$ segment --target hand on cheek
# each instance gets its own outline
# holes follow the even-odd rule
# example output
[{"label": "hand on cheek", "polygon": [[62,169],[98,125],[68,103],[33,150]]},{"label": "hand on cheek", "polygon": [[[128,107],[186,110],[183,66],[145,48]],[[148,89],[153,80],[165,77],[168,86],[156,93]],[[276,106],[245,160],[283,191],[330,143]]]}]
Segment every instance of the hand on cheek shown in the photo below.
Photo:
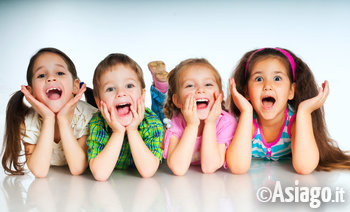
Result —
[{"label": "hand on cheek", "polygon": [[99,108],[103,117],[104,117],[108,124],[111,128],[113,132],[119,132],[124,133],[125,131],[125,127],[121,125],[117,119],[117,115],[116,108],[114,107],[109,108],[109,111],[107,106],[101,99],[100,104],[100,108]]},{"label": "hand on cheek", "polygon": [[44,119],[49,118],[53,118],[55,117],[55,113],[48,108],[47,106],[36,99],[30,92],[27,87],[27,86],[22,85],[21,87],[21,91],[24,95],[26,99],[31,105],[34,110],[38,113],[39,113],[42,118]]},{"label": "hand on cheek", "polygon": [[194,125],[198,126],[200,123],[200,121],[197,112],[197,106],[196,101],[194,97],[194,94],[191,94],[186,97],[185,104],[181,106],[181,111],[183,115],[187,125]]},{"label": "hand on cheek", "polygon": [[207,118],[205,121],[205,123],[209,123],[211,122],[216,123],[216,122],[222,111],[222,107],[221,104],[223,97],[221,93],[216,93],[216,92],[212,95],[214,95],[214,103],[211,108]]},{"label": "hand on cheek", "polygon": [[138,127],[144,118],[145,108],[145,95],[143,94],[142,96],[137,99],[136,104],[135,104],[130,107],[133,117],[132,121],[127,127],[126,126],[127,130],[131,130],[136,129],[136,131]]}]

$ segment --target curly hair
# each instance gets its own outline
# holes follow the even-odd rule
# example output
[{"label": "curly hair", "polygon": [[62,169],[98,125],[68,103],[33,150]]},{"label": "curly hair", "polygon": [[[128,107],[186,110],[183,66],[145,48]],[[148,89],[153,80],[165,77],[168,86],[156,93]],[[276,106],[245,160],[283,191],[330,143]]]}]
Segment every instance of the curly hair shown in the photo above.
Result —
[{"label": "curly hair", "polygon": [[[334,140],[330,138],[326,125],[323,106],[311,113],[312,119],[313,131],[320,155],[319,162],[317,170],[322,170],[329,171],[333,169],[350,169],[350,156],[341,150],[339,148]],[[246,95],[248,82],[252,68],[257,61],[270,57],[278,57],[285,64],[288,71],[288,75],[291,82],[292,82],[292,71],[290,63],[284,54],[273,48],[266,48],[260,51],[253,50],[246,53],[241,59],[230,77],[235,79],[237,91],[244,96]],[[297,111],[300,103],[305,100],[314,97],[318,94],[318,86],[311,70],[305,62],[290,51],[286,49],[282,49],[289,53],[293,58],[295,62],[295,91],[294,98],[287,102]],[[230,92],[228,89],[227,106],[231,112],[237,116],[241,113],[234,103]],[[247,72],[245,77],[245,71],[248,59],[249,59],[249,63],[247,67]]]},{"label": "curly hair", "polygon": [[[178,108],[176,107],[172,100],[172,98],[174,94],[178,94],[179,89],[179,80],[181,73],[181,72],[186,71],[188,67],[195,65],[201,65],[209,67],[211,69],[220,90],[221,92],[222,90],[222,83],[221,78],[218,71],[205,59],[203,58],[191,58],[185,60],[181,62],[173,69],[169,72],[168,77],[168,85],[169,83],[167,97],[164,106],[164,114],[165,114],[167,118],[172,119],[173,115],[177,114],[182,111]],[[224,103],[224,99],[222,102],[222,109],[225,110]]]}]

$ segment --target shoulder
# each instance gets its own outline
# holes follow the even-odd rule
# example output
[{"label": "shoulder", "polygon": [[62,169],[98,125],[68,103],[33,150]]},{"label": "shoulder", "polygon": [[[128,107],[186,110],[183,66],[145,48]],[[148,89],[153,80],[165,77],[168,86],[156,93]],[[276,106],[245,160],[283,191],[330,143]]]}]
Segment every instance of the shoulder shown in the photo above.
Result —
[{"label": "shoulder", "polygon": [[149,108],[145,108],[144,118],[140,124],[140,128],[147,128],[151,126],[152,127],[159,127],[163,128],[163,124],[162,123],[159,119],[157,115],[150,109]]},{"label": "shoulder", "polygon": [[75,115],[81,116],[89,118],[91,118],[93,114],[97,112],[99,110],[88,103],[84,101],[82,101],[80,100],[77,104],[75,112]]},{"label": "shoulder", "polygon": [[140,132],[142,132],[148,134],[163,134],[164,130],[162,122],[160,121],[158,117],[151,109],[147,108],[145,108],[145,112],[144,117],[141,123],[140,122],[139,128]]},{"label": "shoulder", "polygon": [[25,119],[24,121],[26,129],[34,128],[38,128],[39,129],[41,125],[41,118],[39,114],[33,109],[31,108],[28,113],[25,117]]},{"label": "shoulder", "polygon": [[237,125],[237,121],[235,117],[233,116],[234,115],[225,111],[222,111],[222,112],[218,119],[217,125],[230,125],[235,126]]}]

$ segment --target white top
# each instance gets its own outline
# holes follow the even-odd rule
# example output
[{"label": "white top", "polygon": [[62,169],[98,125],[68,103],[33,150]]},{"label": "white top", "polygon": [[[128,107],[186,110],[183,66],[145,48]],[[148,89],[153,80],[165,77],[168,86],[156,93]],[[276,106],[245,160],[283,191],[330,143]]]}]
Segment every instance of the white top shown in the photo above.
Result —
[{"label": "white top", "polygon": [[[97,112],[97,109],[89,104],[83,101],[79,101],[75,109],[73,117],[71,124],[73,131],[74,136],[78,139],[83,136],[89,134],[89,122],[94,113]],[[22,143],[36,144],[38,138],[40,134],[40,130],[42,125],[42,119],[36,111],[32,109],[25,118],[25,129],[22,129]],[[58,143],[54,142],[53,147],[53,152],[50,163],[51,165],[60,166],[66,165],[67,163],[64,153],[62,143],[60,140]]]}]

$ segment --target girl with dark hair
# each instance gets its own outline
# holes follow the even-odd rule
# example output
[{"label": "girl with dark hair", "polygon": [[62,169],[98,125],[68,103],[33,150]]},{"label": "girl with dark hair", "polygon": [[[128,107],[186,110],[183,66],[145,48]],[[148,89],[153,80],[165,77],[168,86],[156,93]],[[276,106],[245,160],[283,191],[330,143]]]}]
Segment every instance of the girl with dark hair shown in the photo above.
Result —
[{"label": "girl with dark hair", "polygon": [[[86,168],[88,164],[87,157],[87,149],[86,140],[89,133],[89,122],[93,114],[98,110],[84,101],[79,101],[82,96],[87,89],[84,83],[80,88],[80,83],[73,63],[69,57],[60,50],[53,48],[42,48],[30,60],[27,71],[27,80],[28,86],[22,86],[20,91],[17,91],[10,99],[7,106],[6,117],[6,125],[4,139],[2,164],[7,174],[24,174],[24,164],[26,163],[30,171],[37,177],[46,177],[48,173],[50,165],[55,165],[60,166],[68,164],[70,171],[73,175],[81,174]],[[26,161],[21,160],[22,152],[22,142],[24,144]],[[23,96],[30,103],[32,107],[27,107],[23,101]]]},{"label": "girl with dark hair", "polygon": [[338,148],[328,134],[324,117],[323,105],[329,93],[329,85],[326,80],[319,89],[309,67],[298,57],[288,50],[279,48],[263,48],[247,52],[243,57],[234,71],[230,83],[231,94],[227,98],[228,106],[233,114],[240,117],[236,133],[226,154],[227,163],[232,172],[236,174],[242,174],[249,170],[252,158],[260,158],[277,160],[292,154],[292,161],[295,171],[300,174],[310,174],[313,170],[350,169],[350,157]]}]

